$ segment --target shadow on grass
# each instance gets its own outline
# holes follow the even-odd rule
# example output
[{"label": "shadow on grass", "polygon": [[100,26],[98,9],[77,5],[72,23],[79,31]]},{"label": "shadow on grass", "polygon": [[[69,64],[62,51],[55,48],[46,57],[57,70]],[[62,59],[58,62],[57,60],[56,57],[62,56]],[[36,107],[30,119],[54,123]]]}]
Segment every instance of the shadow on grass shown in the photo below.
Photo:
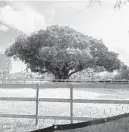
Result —
[{"label": "shadow on grass", "polygon": [[[104,132],[108,132],[110,131],[117,132],[121,131],[119,132],[124,132],[128,130],[129,130],[128,123],[128,119],[125,123],[125,118],[129,117],[129,113],[124,113],[126,114],[123,114],[115,116],[104,118],[95,119],[90,121],[78,123],[69,124],[59,125],[55,125],[45,128],[37,130],[31,131],[32,132],[61,132],[59,131],[64,132],[71,132],[72,130],[76,131],[78,128],[78,132],[83,132],[84,130],[87,132],[91,132],[95,131],[96,132],[102,132],[102,129],[104,129]],[[122,120],[123,122],[123,124],[117,121]],[[86,131],[86,129],[89,127],[91,127],[91,129],[88,130]],[[93,128],[90,126],[97,126],[96,127],[96,129],[94,129],[94,127]],[[104,127],[102,126],[107,125]],[[85,128],[86,126],[87,128]],[[92,129],[93,130],[91,131],[91,130]],[[112,124],[114,125],[111,125]]]}]

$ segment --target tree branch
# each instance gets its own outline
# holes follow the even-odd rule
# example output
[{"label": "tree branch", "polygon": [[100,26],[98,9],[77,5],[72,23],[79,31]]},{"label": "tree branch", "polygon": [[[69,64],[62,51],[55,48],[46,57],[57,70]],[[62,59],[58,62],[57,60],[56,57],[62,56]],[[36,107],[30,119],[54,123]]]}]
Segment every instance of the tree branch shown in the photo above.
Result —
[{"label": "tree branch", "polygon": [[44,73],[48,72],[48,70],[41,70],[40,72],[43,74]]},{"label": "tree branch", "polygon": [[86,68],[81,68],[83,69],[77,69],[73,71],[70,73],[69,73],[68,77],[69,77],[73,74],[82,70]]}]

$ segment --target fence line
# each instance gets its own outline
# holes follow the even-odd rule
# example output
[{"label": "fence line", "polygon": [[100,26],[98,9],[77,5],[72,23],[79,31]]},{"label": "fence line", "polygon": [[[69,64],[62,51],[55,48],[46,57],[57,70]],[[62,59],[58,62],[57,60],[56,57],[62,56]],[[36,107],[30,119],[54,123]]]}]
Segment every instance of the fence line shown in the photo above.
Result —
[{"label": "fence line", "polygon": [[[10,97],[0,97],[0,101],[32,101],[36,102],[36,111],[35,115],[24,115],[6,114],[0,114],[0,117],[13,118],[26,118],[35,119],[36,126],[38,123],[38,119],[51,119],[66,120],[70,120],[71,123],[73,123],[73,120],[80,120],[85,121],[89,118],[85,117],[73,117],[73,103],[91,103],[114,104],[129,104],[129,100],[101,100],[83,99],[74,99],[73,94],[73,90],[74,86],[79,85],[79,87],[85,87],[88,85],[83,83],[81,84],[76,84],[60,82],[61,83],[53,82],[55,83],[47,84],[38,84],[40,83],[34,84],[0,84],[0,88],[8,88],[13,89],[17,87],[18,88],[34,88],[36,91],[36,98],[32,98]],[[70,116],[50,116],[38,115],[38,110],[39,112],[38,106],[39,108],[39,102],[61,102],[66,103],[64,102],[70,103]],[[39,89],[44,88],[51,88],[53,86],[57,88],[61,88],[62,84],[67,88],[71,89],[70,90],[70,97],[69,99],[53,98],[39,98]],[[127,89],[128,87],[129,89],[129,84],[127,85],[128,84],[123,84],[123,86],[125,85]],[[96,86],[101,84],[95,84]],[[114,83],[113,85],[118,85]],[[107,85],[105,84],[104,84],[105,86]]]},{"label": "fence line", "polygon": [[38,114],[39,102],[39,85],[37,83],[36,96],[36,126],[38,123]]},{"label": "fence line", "polygon": [[73,88],[71,84],[70,85],[70,116],[71,120],[70,121],[72,125],[73,122]]},{"label": "fence line", "polygon": [[0,84],[5,84],[9,83],[14,84],[12,83],[16,83],[20,84],[18,83],[24,84],[28,83],[32,84],[36,84],[38,81],[38,83],[51,82],[82,82],[80,83],[85,82],[83,83],[88,82],[92,83],[91,82],[93,83],[94,81],[95,83],[98,82],[102,82],[100,83],[104,82],[109,83],[107,82],[112,83],[110,82],[114,83],[112,82],[122,83],[120,82],[125,83],[129,83],[129,80],[98,80],[94,79],[90,80],[82,79],[75,80],[77,79],[64,79],[66,80],[62,79],[53,79],[55,80],[47,79],[43,80],[45,79],[8,79],[2,78],[4,79],[0,79]]}]

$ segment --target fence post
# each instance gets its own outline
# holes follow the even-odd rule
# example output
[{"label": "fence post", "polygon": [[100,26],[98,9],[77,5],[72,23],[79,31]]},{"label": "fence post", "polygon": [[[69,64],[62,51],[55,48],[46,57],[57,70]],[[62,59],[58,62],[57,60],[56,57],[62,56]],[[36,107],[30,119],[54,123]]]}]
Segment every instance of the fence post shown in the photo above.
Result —
[{"label": "fence post", "polygon": [[39,100],[39,84],[37,82],[36,89],[36,114],[35,123],[37,126],[38,122],[38,112]]},{"label": "fence post", "polygon": [[73,121],[73,87],[71,83],[70,85],[70,122],[72,125]]}]

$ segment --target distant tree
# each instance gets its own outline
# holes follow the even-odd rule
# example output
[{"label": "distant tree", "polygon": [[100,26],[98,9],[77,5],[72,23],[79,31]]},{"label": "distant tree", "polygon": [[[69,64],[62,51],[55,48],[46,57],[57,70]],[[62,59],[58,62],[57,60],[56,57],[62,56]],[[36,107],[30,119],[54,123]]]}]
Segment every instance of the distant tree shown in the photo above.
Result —
[{"label": "distant tree", "polygon": [[76,31],[68,26],[63,26],[54,25],[47,27],[46,30],[41,30],[35,33],[34,33],[30,36],[20,36],[15,40],[14,44],[9,47],[5,52],[6,55],[10,57],[18,58],[27,64],[27,67],[31,69],[32,72],[45,73],[45,72],[52,73],[55,77],[57,79],[68,79],[71,75],[75,73],[84,70],[82,69],[92,68],[94,69],[99,66],[104,68],[106,70],[111,72],[114,70],[119,69],[120,65],[120,61],[117,58],[118,54],[117,54],[113,52],[109,52],[107,47],[104,45],[102,41],[88,37],[88,36]]},{"label": "distant tree", "polygon": [[129,80],[129,67],[125,65],[123,65],[119,71],[119,72],[115,77],[116,80],[124,80],[122,79],[126,80]]}]

